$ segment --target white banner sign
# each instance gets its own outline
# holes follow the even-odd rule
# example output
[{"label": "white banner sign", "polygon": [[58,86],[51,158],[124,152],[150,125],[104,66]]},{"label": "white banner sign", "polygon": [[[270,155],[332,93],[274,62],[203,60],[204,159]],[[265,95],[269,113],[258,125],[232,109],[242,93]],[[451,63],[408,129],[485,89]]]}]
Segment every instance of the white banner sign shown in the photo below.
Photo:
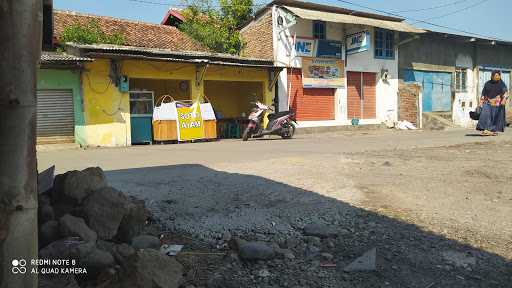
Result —
[{"label": "white banner sign", "polygon": [[315,39],[299,38],[297,36],[295,44],[296,56],[303,57],[313,57],[314,55],[315,43]]},{"label": "white banner sign", "polygon": [[357,33],[349,35],[346,38],[346,46],[347,48],[346,53],[348,54],[352,54],[359,53],[365,51],[367,51],[370,47],[370,32],[368,31],[362,31]]}]

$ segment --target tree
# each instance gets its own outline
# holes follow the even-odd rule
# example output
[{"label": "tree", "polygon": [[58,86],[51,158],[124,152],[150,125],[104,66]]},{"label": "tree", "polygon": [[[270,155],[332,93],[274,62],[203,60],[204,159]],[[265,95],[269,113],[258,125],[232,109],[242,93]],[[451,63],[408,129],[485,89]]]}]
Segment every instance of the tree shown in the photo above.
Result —
[{"label": "tree", "polygon": [[192,0],[188,3],[188,7],[183,12],[185,20],[178,28],[213,51],[221,53],[239,54],[243,47],[243,42],[237,29],[252,17],[253,13],[253,0],[219,0],[218,7],[216,7],[211,0]]},{"label": "tree", "polygon": [[123,45],[125,41],[124,36],[120,33],[113,33],[109,35],[102,31],[102,30],[96,20],[91,20],[84,25],[77,23],[71,25],[64,28],[62,35],[60,36],[60,40],[62,43],[71,42],[82,44],[108,44]]}]

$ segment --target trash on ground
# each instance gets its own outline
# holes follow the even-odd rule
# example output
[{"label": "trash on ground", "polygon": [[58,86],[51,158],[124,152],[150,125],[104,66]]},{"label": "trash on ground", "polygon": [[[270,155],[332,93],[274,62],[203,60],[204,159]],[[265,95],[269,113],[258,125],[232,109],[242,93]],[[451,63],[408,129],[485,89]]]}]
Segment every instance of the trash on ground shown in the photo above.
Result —
[{"label": "trash on ground", "polygon": [[183,249],[184,245],[168,245],[166,244],[161,246],[160,251],[163,254],[165,254],[169,256],[175,256]]},{"label": "trash on ground", "polygon": [[376,270],[376,248],[373,248],[365,253],[354,261],[344,268],[344,271],[348,272],[361,271],[372,271]]}]

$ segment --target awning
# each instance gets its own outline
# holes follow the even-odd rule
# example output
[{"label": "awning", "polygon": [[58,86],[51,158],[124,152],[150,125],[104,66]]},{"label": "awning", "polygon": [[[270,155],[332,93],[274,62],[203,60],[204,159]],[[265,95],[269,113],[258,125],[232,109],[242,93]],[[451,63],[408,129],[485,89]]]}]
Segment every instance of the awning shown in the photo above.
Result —
[{"label": "awning", "polygon": [[282,6],[297,16],[304,19],[325,21],[330,22],[364,25],[403,32],[416,33],[424,33],[427,31],[420,29],[416,28],[408,24],[403,22],[399,22],[375,19],[344,14],[320,11],[310,10],[301,8],[286,6]]}]

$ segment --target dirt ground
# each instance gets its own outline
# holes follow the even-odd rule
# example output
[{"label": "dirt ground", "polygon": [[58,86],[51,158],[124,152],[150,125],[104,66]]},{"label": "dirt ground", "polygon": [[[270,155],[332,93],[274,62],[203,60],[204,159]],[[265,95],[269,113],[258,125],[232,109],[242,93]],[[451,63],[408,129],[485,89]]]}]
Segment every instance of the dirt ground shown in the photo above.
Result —
[{"label": "dirt ground", "polygon": [[364,153],[355,153],[347,156],[354,161],[347,175],[355,180],[357,188],[364,192],[365,198],[362,204],[365,208],[418,225],[427,230],[512,259],[512,225],[508,219],[512,214],[512,142],[501,142],[499,143],[478,143],[421,149]]},{"label": "dirt ground", "polygon": [[[197,287],[378,287],[512,287],[512,187],[512,133],[493,138],[473,137],[471,131],[457,130],[438,132],[419,132],[375,131],[301,136],[291,141],[265,140],[242,143],[238,141],[124,148],[39,152],[38,159],[40,169],[56,164],[59,172],[99,165],[104,169],[111,184],[126,193],[143,199],[169,234],[169,241],[187,244],[192,260],[180,256],[188,269],[186,284],[193,284]],[[291,250],[295,258],[249,263],[232,256],[224,241],[227,232],[230,238],[264,241]],[[373,248],[377,248],[377,271],[345,273],[342,269],[358,256]],[[330,239],[314,239],[303,235],[302,228],[311,223],[329,225],[337,230],[337,237]],[[320,252],[329,254],[335,267],[325,268]],[[193,254],[194,252],[225,253],[226,258],[215,254]]]}]

